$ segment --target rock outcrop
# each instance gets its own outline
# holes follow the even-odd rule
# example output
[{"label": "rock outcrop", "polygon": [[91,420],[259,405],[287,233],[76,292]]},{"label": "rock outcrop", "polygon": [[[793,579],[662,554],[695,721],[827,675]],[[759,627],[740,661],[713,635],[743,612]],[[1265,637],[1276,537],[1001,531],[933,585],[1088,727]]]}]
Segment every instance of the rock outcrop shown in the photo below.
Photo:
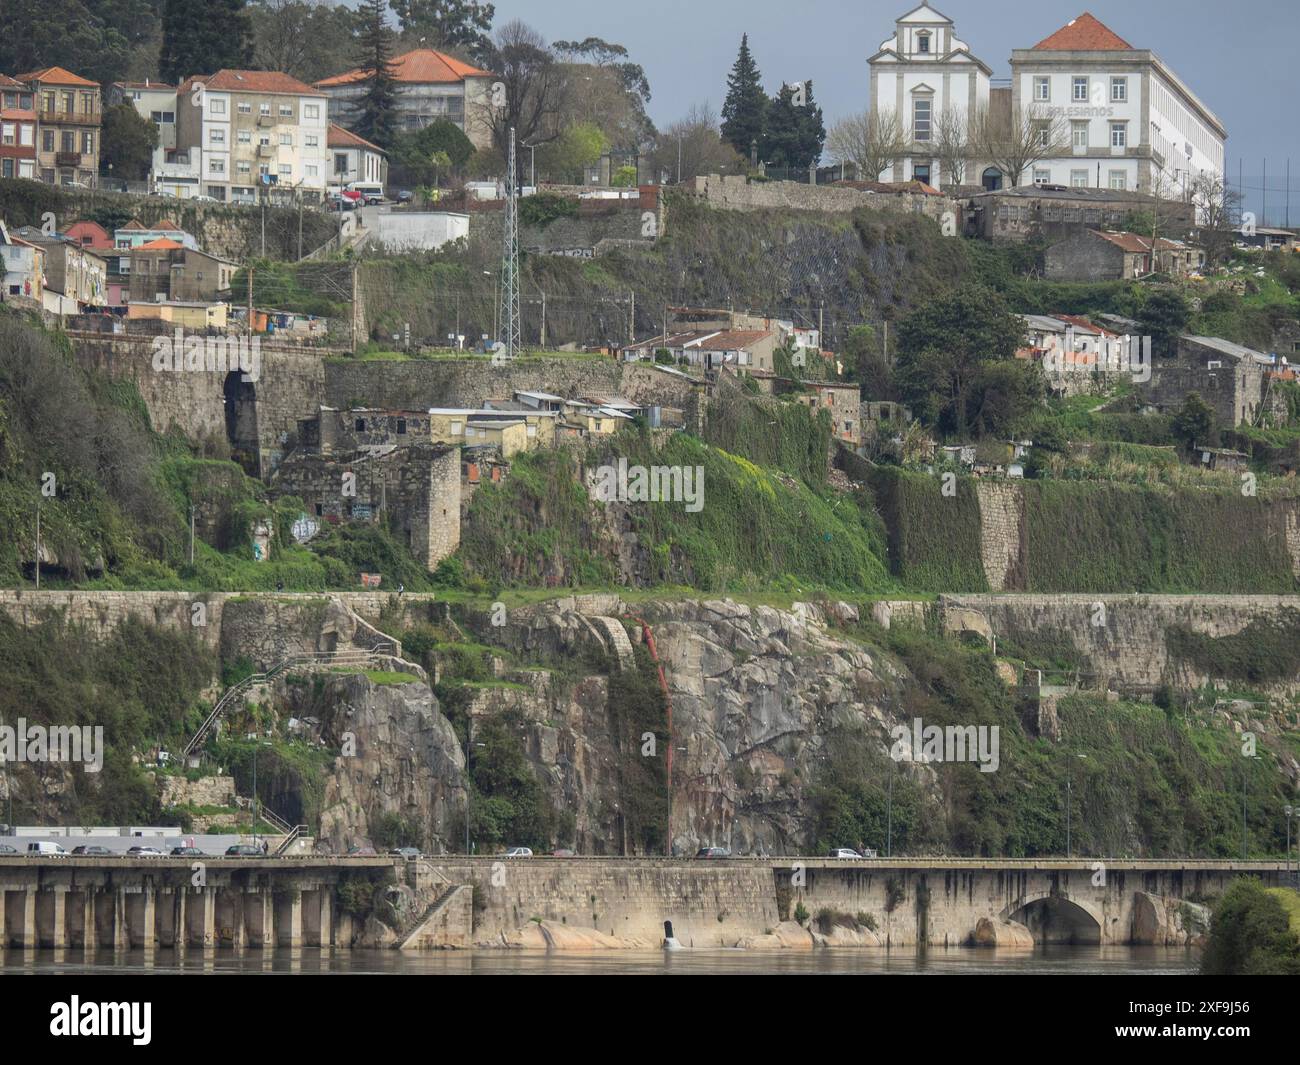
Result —
[{"label": "rock outcrop", "polygon": [[1022,949],[1032,950],[1034,946],[1033,935],[1026,926],[1016,921],[983,917],[977,922],[973,937],[973,945],[979,947]]},{"label": "rock outcrop", "polygon": [[1208,907],[1174,898],[1136,891],[1134,898],[1132,933],[1132,942],[1137,945],[1178,946],[1202,946],[1209,930],[1210,914]]}]

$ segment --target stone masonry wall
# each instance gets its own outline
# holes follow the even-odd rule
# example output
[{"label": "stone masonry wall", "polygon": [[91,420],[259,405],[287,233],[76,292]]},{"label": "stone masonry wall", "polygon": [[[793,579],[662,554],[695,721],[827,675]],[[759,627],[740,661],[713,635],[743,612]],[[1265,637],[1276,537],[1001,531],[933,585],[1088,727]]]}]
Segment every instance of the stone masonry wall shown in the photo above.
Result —
[{"label": "stone masonry wall", "polygon": [[789,209],[839,213],[848,213],[861,207],[904,214],[920,213],[939,221],[945,212],[951,212],[960,233],[962,211],[957,201],[945,196],[931,196],[909,193],[877,193],[845,187],[808,185],[789,181],[754,182],[737,175],[698,176],[688,188],[694,195],[714,207],[732,210]]},{"label": "stone masonry wall", "polygon": [[1022,493],[1019,485],[1013,482],[979,481],[976,486],[980,514],[982,563],[990,588],[996,592],[1018,585],[1023,574],[1025,544]]}]

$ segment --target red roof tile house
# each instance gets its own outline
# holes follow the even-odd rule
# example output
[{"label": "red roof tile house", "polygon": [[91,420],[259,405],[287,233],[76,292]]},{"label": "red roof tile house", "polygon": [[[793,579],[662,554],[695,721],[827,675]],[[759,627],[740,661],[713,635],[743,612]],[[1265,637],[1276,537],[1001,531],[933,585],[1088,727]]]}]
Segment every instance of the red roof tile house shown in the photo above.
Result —
[{"label": "red roof tile house", "polygon": [[34,95],[37,112],[37,178],[49,184],[96,186],[99,165],[102,113],[100,85],[60,67],[54,66],[37,71],[16,75],[15,79],[28,87]]},{"label": "red roof tile house", "polygon": [[1044,254],[1044,273],[1048,279],[1079,281],[1130,280],[1154,273],[1168,273],[1184,277],[1204,263],[1204,252],[1196,246],[1159,237],[1155,238],[1129,232],[1111,232],[1084,230],[1049,247]]},{"label": "red roof tile house", "polygon": [[328,146],[330,153],[329,184],[343,186],[355,182],[379,183],[386,186],[388,178],[388,156],[383,149],[336,123],[329,123]]},{"label": "red roof tile house", "polygon": [[1054,124],[1067,151],[1035,163],[1014,182],[1154,192],[1166,198],[1182,197],[1200,172],[1223,175],[1226,130],[1219,118],[1171,68],[1150,49],[1133,45],[1086,11],[1029,48],[1014,49],[1011,56],[1013,106],[1037,111]]},{"label": "red roof tile house", "polygon": [[[393,58],[393,66],[399,89],[396,102],[401,127],[408,131],[423,128],[439,120],[450,121],[464,131],[477,149],[491,145],[491,131],[488,118],[491,101],[491,88],[496,76],[444,53],[422,47]],[[329,96],[329,119],[346,127],[355,123],[357,102],[366,90],[367,71],[355,69],[316,82],[316,88]]]},{"label": "red roof tile house", "polygon": [[0,74],[0,178],[18,178],[35,179],[37,175],[37,118],[34,93],[31,88],[13,78]]}]

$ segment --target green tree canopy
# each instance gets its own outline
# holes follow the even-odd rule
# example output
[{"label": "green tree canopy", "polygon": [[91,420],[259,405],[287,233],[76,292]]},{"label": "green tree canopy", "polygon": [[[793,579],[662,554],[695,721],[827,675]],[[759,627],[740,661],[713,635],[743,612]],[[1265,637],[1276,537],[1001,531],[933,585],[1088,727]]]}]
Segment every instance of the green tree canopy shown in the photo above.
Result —
[{"label": "green tree canopy", "polygon": [[766,129],[768,99],[763,89],[757,65],[750,51],[747,34],[742,37],[739,53],[727,81],[728,88],[722,111],[721,135],[742,157],[749,158],[752,141],[762,143]]},{"label": "green tree canopy", "polygon": [[965,434],[973,430],[968,417],[968,405],[985,363],[1012,358],[1024,334],[1023,320],[1008,311],[1001,296],[982,287],[965,285],[918,306],[899,322],[897,376],[900,393],[918,415],[947,431]]},{"label": "green tree canopy", "polygon": [[1173,419],[1172,430],[1176,438],[1189,450],[1197,446],[1214,447],[1218,441],[1215,412],[1204,400],[1198,391],[1188,392],[1179,410]]},{"label": "green tree canopy", "polygon": [[1153,354],[1159,357],[1172,357],[1176,352],[1177,339],[1186,329],[1191,317],[1190,307],[1182,295],[1174,291],[1157,290],[1150,292],[1136,316],[1144,335],[1151,336]]},{"label": "green tree canopy", "polygon": [[768,107],[765,142],[765,161],[777,166],[804,170],[820,160],[826,135],[821,109],[814,101],[812,80],[797,84],[784,85]]},{"label": "green tree canopy", "polygon": [[1232,883],[1215,905],[1209,938],[1201,961],[1201,973],[1207,975],[1300,975],[1300,941],[1289,925],[1287,912],[1282,904],[1278,889],[1268,890],[1256,879],[1243,877]]},{"label": "green tree canopy", "polygon": [[112,176],[128,180],[144,180],[148,175],[152,162],[153,151],[158,146],[159,132],[154,122],[141,116],[130,103],[123,103],[104,109],[102,121],[102,145],[101,164],[111,168]]},{"label": "green tree canopy", "polygon": [[404,39],[415,42],[424,37],[423,47],[463,51],[477,59],[488,53],[491,47],[490,33],[495,11],[495,5],[474,0],[390,0],[390,6],[397,18]]},{"label": "green tree canopy", "polygon": [[159,62],[159,73],[164,80],[178,83],[185,78],[199,74],[210,74],[222,69],[249,69],[254,63],[254,53],[251,18],[245,9],[245,0],[208,0],[200,5],[188,0],[166,0],[162,21],[162,46]]}]

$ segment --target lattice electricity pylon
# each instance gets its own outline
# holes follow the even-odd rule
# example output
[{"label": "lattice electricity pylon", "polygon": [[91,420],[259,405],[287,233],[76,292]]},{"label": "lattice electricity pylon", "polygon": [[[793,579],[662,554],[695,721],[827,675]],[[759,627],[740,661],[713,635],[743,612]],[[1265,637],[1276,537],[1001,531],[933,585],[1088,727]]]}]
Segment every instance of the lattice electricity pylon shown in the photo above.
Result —
[{"label": "lattice electricity pylon", "polygon": [[506,358],[514,358],[521,350],[521,312],[519,266],[518,187],[516,163],[515,130],[511,127],[506,177],[503,246],[500,285],[500,332],[498,354]]}]

